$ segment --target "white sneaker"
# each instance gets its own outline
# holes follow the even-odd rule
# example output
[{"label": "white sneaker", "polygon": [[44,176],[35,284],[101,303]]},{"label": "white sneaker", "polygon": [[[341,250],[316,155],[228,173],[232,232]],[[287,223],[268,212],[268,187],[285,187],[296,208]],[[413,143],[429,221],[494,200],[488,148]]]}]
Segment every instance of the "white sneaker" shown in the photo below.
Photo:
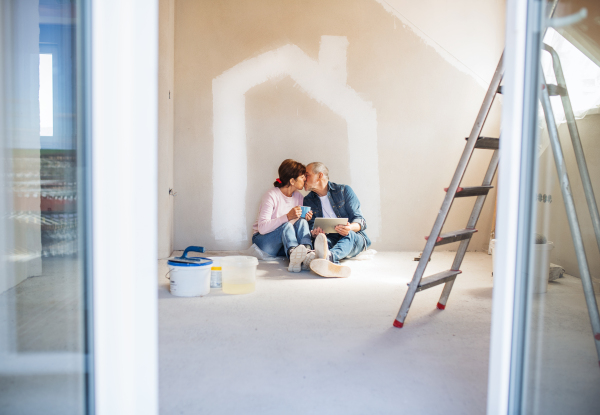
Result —
[{"label": "white sneaker", "polygon": [[329,261],[325,259],[315,259],[311,262],[310,267],[314,272],[323,277],[344,278],[349,277],[351,273],[351,269],[347,266],[343,266]]},{"label": "white sneaker", "polygon": [[322,234],[318,234],[315,240],[314,244],[316,259],[328,259],[329,255],[329,251],[328,246],[326,235],[321,233]]},{"label": "white sneaker", "polygon": [[316,258],[315,252],[311,250],[307,253],[306,257],[302,263],[302,270],[309,270],[311,262]]},{"label": "white sneaker", "polygon": [[307,253],[307,248],[303,245],[298,245],[297,247],[293,248],[290,254],[288,270],[290,272],[301,272],[302,262],[306,259]]}]

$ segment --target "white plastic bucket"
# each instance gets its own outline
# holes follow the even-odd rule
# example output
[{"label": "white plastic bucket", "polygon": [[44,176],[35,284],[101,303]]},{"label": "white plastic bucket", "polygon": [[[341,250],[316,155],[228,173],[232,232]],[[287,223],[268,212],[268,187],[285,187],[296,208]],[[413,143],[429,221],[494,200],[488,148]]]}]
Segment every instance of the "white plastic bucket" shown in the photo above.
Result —
[{"label": "white plastic bucket", "polygon": [[534,262],[535,260],[533,275],[533,293],[546,293],[549,280],[549,264],[550,266],[549,255],[550,251],[554,248],[553,242],[548,241],[546,244],[534,244]]},{"label": "white plastic bucket", "polygon": [[169,272],[168,276],[170,280],[170,291],[173,296],[190,297],[204,296],[210,292],[210,281],[212,260],[198,264],[190,264],[168,261]]},{"label": "white plastic bucket", "polygon": [[224,293],[231,294],[243,294],[255,291],[256,275],[256,269],[258,265],[258,258],[250,256],[230,256],[221,258],[222,278],[222,288]]}]

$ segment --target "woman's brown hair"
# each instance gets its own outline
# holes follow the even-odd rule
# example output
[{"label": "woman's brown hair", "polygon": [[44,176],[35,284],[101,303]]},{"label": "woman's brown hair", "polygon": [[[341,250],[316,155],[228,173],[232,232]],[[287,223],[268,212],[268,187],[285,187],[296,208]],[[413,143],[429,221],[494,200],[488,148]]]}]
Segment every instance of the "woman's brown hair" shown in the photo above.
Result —
[{"label": "woman's brown hair", "polygon": [[290,183],[291,179],[295,179],[302,175],[304,175],[306,171],[306,167],[302,164],[291,159],[285,159],[278,168],[279,178],[272,184],[276,187],[281,188],[286,186]]}]

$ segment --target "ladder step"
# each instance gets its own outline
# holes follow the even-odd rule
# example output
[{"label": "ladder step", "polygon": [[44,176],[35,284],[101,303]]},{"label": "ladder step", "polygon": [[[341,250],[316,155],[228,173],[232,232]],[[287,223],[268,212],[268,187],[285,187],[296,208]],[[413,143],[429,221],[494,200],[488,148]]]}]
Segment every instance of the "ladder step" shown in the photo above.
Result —
[{"label": "ladder step", "polygon": [[560,86],[553,84],[547,84],[548,92],[549,96],[566,96],[568,91],[564,88]]},{"label": "ladder step", "polygon": [[[477,229],[463,229],[442,234],[437,238],[435,246],[437,246],[455,242],[471,238],[474,233],[477,232]],[[426,236],[425,239],[428,240],[430,236]]]},{"label": "ladder step", "polygon": [[[499,149],[499,139],[497,138],[485,137],[479,137],[477,140],[474,148],[483,149],[488,149],[495,150]],[[466,137],[466,140],[468,140],[468,137]]]},{"label": "ladder step", "polygon": [[503,86],[501,85],[499,86],[498,87],[498,88],[496,92],[499,94],[503,94]]},{"label": "ladder step", "polygon": [[426,277],[422,278],[417,288],[417,292],[430,288],[437,285],[442,284],[455,279],[458,274],[463,272],[460,270],[448,270]]},{"label": "ladder step", "polygon": [[[473,187],[458,187],[454,198],[465,197],[487,195],[489,191],[494,187],[492,186],[477,186]],[[444,188],[444,191],[447,192],[449,188]]]}]

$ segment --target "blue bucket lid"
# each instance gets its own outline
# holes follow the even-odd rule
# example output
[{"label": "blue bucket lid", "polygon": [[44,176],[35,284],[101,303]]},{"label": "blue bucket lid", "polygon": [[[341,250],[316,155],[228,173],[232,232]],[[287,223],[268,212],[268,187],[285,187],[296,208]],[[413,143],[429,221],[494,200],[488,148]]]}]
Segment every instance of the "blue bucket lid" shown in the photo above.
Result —
[{"label": "blue bucket lid", "polygon": [[187,261],[194,261],[192,262],[179,262],[174,258],[172,258],[176,260],[168,260],[168,265],[180,267],[196,267],[212,265],[213,263],[212,259],[201,257],[188,257],[184,259]]}]

